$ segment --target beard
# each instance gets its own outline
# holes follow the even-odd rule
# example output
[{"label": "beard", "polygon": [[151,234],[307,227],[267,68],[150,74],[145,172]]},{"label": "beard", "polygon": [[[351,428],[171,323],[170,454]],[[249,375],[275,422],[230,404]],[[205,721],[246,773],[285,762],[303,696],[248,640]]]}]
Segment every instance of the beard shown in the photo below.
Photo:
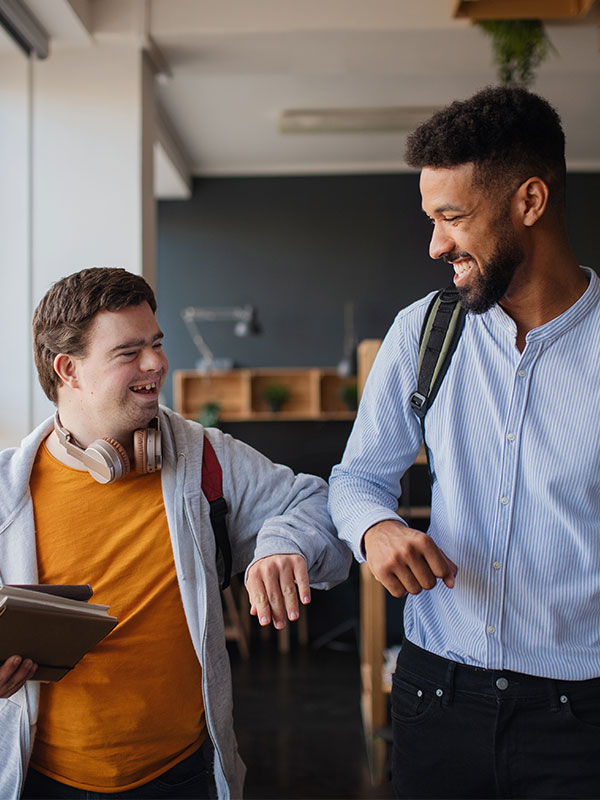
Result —
[{"label": "beard", "polygon": [[[468,287],[456,287],[463,307],[468,313],[481,314],[487,311],[504,297],[514,276],[517,269],[524,259],[524,252],[517,240],[509,223],[505,221],[498,236],[495,250],[489,260],[482,262],[484,273],[478,271]],[[452,252],[443,256],[446,262],[471,257],[469,253]]]}]

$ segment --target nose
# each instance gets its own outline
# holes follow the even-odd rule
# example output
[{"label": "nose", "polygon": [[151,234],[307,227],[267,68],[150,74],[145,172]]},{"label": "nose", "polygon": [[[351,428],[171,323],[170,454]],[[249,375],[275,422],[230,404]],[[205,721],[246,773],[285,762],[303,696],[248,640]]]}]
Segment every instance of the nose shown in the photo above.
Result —
[{"label": "nose", "polygon": [[430,257],[437,260],[454,249],[454,241],[444,228],[436,223],[435,222],[430,242],[429,251]]},{"label": "nose", "polygon": [[154,372],[158,372],[166,367],[166,357],[161,349],[157,349],[154,347],[148,347],[143,349],[141,356],[140,366],[143,371]]}]

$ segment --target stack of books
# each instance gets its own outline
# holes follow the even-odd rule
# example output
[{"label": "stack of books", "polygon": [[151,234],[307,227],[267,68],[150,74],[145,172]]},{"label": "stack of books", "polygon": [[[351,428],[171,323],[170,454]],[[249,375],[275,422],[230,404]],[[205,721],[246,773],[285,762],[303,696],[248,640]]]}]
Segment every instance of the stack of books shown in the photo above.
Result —
[{"label": "stack of books", "polygon": [[80,660],[88,652],[110,633],[117,624],[117,618],[108,614],[109,606],[87,603],[93,592],[88,585],[64,586],[45,585],[27,586],[8,585],[0,583],[0,664],[13,655],[29,658],[39,666],[33,680],[40,681],[57,681],[66,675]]}]

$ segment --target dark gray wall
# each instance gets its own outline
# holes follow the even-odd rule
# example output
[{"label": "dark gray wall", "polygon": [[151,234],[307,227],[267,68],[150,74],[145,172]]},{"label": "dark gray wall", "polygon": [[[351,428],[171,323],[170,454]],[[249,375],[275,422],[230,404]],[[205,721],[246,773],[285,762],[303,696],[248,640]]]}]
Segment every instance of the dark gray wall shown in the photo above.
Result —
[{"label": "dark gray wall", "polygon": [[[186,305],[221,306],[252,304],[257,307],[264,331],[260,337],[236,338],[229,323],[205,323],[199,328],[216,356],[233,356],[237,366],[335,366],[342,356],[344,302],[355,302],[357,339],[382,337],[400,308],[428,292],[451,282],[451,269],[428,258],[429,224],[421,211],[417,174],[389,175],[196,179],[190,201],[162,201],[158,209],[158,320],[166,335],[166,350],[172,369],[193,368],[198,356],[179,315]],[[598,260],[595,232],[600,216],[600,174],[570,174],[568,188],[569,224],[579,261],[595,266]],[[172,403],[171,381],[165,388],[165,401]]]}]

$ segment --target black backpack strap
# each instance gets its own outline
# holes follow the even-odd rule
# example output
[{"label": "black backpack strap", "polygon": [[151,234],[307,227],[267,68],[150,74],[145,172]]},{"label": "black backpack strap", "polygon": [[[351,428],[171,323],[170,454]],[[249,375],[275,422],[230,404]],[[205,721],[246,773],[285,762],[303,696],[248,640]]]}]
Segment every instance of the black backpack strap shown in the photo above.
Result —
[{"label": "black backpack strap", "polygon": [[412,394],[410,400],[411,406],[416,415],[423,421],[437,394],[461,335],[466,314],[460,303],[459,295],[453,284],[436,294],[427,310],[421,330],[418,369],[417,391]]},{"label": "black backpack strap", "polygon": [[228,506],[223,496],[222,481],[222,469],[208,436],[205,433],[202,461],[202,468],[201,487],[210,505],[210,518],[216,542],[217,554],[222,556],[224,573],[221,587],[222,591],[229,586],[232,568],[232,556],[226,523],[226,516],[228,512]]}]

